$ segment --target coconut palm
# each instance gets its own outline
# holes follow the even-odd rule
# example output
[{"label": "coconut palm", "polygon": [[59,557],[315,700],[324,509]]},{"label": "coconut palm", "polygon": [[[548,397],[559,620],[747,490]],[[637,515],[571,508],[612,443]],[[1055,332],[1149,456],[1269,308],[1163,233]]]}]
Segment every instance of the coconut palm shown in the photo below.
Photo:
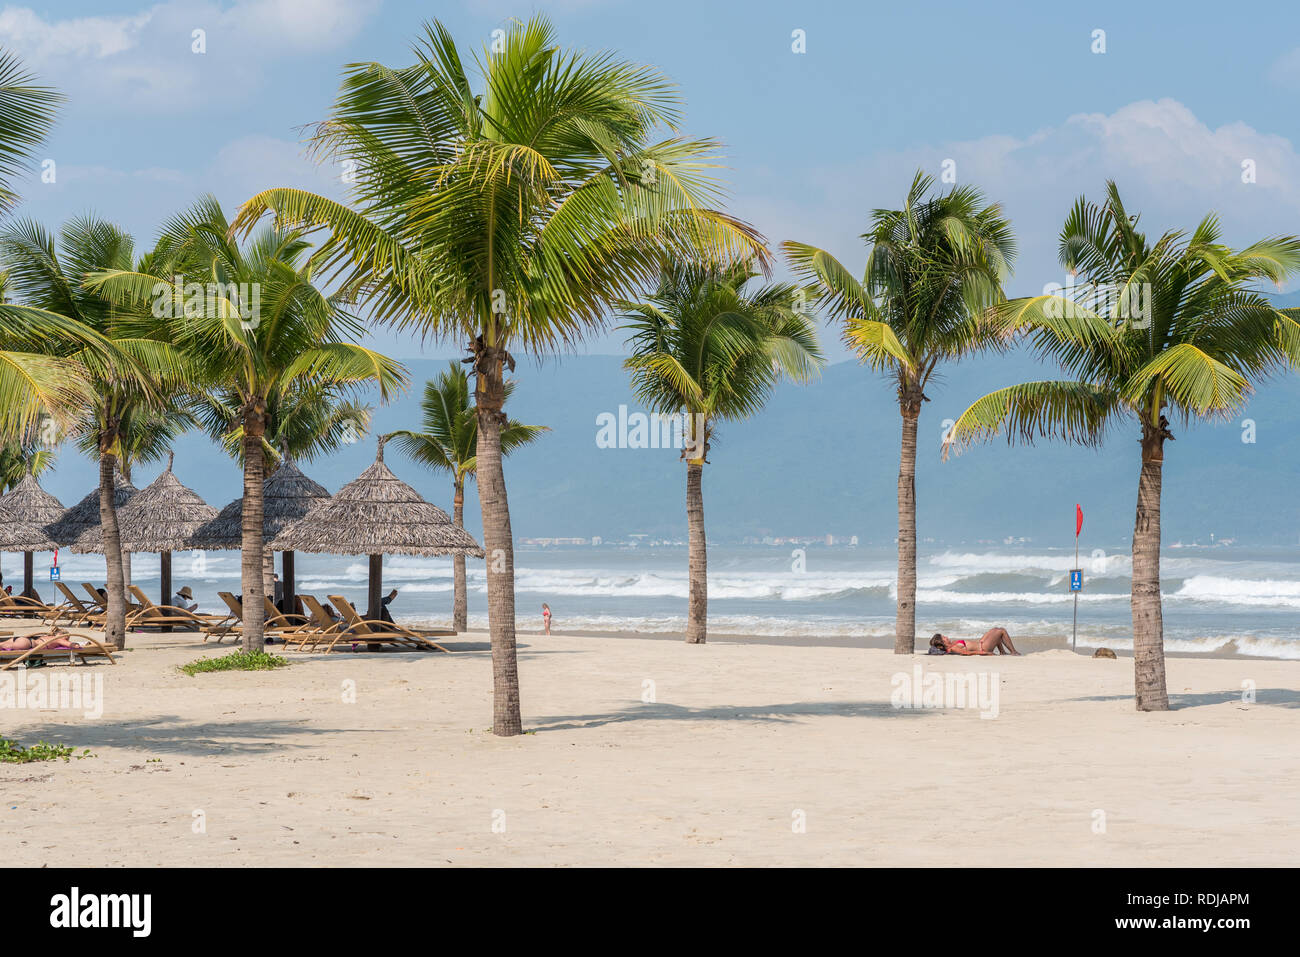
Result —
[{"label": "coconut palm", "polygon": [[1300,270],[1300,239],[1290,236],[1267,238],[1237,251],[1223,244],[1217,216],[1207,215],[1190,235],[1171,229],[1151,243],[1125,208],[1115,183],[1109,182],[1105,202],[1097,204],[1080,197],[1065,221],[1059,244],[1060,262],[1078,282],[1054,293],[1006,302],[992,312],[1003,334],[1024,333],[1040,355],[1056,359],[1073,379],[1024,383],[993,392],[979,399],[958,418],[948,440],[953,449],[1001,432],[1028,442],[1041,435],[1096,446],[1122,419],[1138,427],[1141,455],[1132,557],[1131,602],[1134,640],[1136,707],[1140,710],[1168,710],[1160,591],[1161,495],[1165,443],[1173,439],[1168,412],[1185,427],[1193,420],[1232,417],[1258,383],[1275,370],[1300,364],[1300,310],[1276,310],[1254,287],[1261,280],[1280,282]]},{"label": "coconut palm", "polygon": [[632,355],[625,361],[638,397],[657,413],[680,417],[686,466],[686,504],[689,550],[688,643],[705,643],[707,635],[707,549],[703,513],[702,476],[716,423],[749,418],[759,411],[782,376],[798,382],[809,381],[823,361],[814,324],[803,308],[804,292],[792,284],[751,285],[757,274],[750,259],[716,266],[699,262],[675,263],[664,270],[657,291],[644,303],[624,303]]},{"label": "coconut palm", "polygon": [[[426,384],[422,403],[422,431],[400,430],[389,434],[395,447],[430,469],[450,473],[453,483],[453,518],[456,525],[463,528],[465,480],[475,473],[478,425],[476,412],[470,401],[468,376],[459,363],[452,362],[447,369]],[[453,557],[454,582],[453,628],[458,631],[467,630],[467,595],[465,555],[456,553]],[[548,427],[526,425],[510,419],[500,431],[501,456],[507,456],[513,449],[534,442]],[[506,382],[504,392],[507,402],[514,387],[514,382]]]},{"label": "coconut palm", "polygon": [[0,495],[17,485],[29,474],[37,477],[53,466],[56,456],[56,451],[35,438],[28,438],[9,442],[0,446]]},{"label": "coconut palm", "polygon": [[494,682],[494,734],[522,733],[515,637],[513,543],[500,446],[506,371],[514,368],[513,350],[541,355],[568,347],[605,322],[609,306],[652,280],[666,256],[686,256],[703,247],[725,251],[763,248],[754,231],[712,208],[720,193],[709,171],[714,142],[677,137],[681,104],[674,88],[656,71],[604,54],[561,50],[546,19],[510,25],[479,60],[481,84],[474,87],[449,32],[439,23],[428,24],[415,50],[416,64],[394,69],[374,62],[349,66],[330,118],[317,127],[313,142],[318,156],[337,162],[354,188],[355,208],[296,189],[269,189],[247,201],[236,224],[247,229],[270,210],[283,222],[327,228],[330,238],[319,255],[324,267],[340,271],[346,288],[366,297],[375,320],[467,343],[473,368],[478,422],[477,479],[483,521]]},{"label": "coconut palm", "polygon": [[109,222],[89,215],[72,220],[54,237],[35,221],[16,221],[0,231],[0,266],[7,271],[7,290],[16,302],[0,307],[0,317],[10,316],[17,340],[36,344],[42,351],[34,357],[68,379],[53,398],[41,398],[41,404],[67,431],[93,445],[99,461],[100,513],[107,574],[108,607],[105,627],[108,642],[125,648],[125,574],[114,500],[114,474],[121,454],[122,426],[145,409],[162,408],[165,396],[187,378],[178,353],[150,333],[148,313],[119,306],[86,287],[86,277],[99,269],[131,267],[135,247],[130,236]]},{"label": "coconut palm", "polygon": [[887,373],[896,383],[902,430],[898,492],[898,569],[895,654],[911,654],[915,648],[916,544],[915,478],[918,422],[927,389],[942,363],[1001,343],[981,319],[986,307],[1002,299],[1002,285],[1015,256],[1015,240],[998,204],[987,203],[978,188],[963,185],[931,197],[933,178],[917,172],[901,210],[874,210],[870,230],[862,237],[871,247],[861,282],[826,251],[799,242],[782,244],[796,274],[820,286],[820,298],[835,318],[844,318],[844,340],[870,367]]},{"label": "coconut palm", "polygon": [[149,270],[106,270],[90,277],[87,285],[118,302],[149,305],[166,337],[185,358],[194,384],[224,390],[237,398],[243,446],[242,577],[244,618],[242,628],[244,649],[251,652],[264,648],[264,580],[263,487],[266,476],[265,438],[271,399],[301,385],[326,384],[341,388],[377,385],[384,400],[403,384],[402,367],[394,361],[347,339],[362,337],[365,327],[344,309],[341,296],[325,294],[315,286],[308,260],[310,245],[299,232],[264,228],[243,248],[231,236],[230,225],[215,198],[206,197],[165,225]]},{"label": "coconut palm", "polygon": [[[23,441],[44,415],[53,414],[62,419],[80,407],[85,385],[74,362],[61,357],[50,347],[67,345],[66,334],[77,330],[59,317],[48,320],[37,312],[9,307],[10,289],[7,275],[0,284],[0,439]],[[7,213],[18,200],[12,182],[30,168],[32,155],[49,133],[64,97],[53,89],[40,84],[11,52],[0,48],[0,214]]]}]

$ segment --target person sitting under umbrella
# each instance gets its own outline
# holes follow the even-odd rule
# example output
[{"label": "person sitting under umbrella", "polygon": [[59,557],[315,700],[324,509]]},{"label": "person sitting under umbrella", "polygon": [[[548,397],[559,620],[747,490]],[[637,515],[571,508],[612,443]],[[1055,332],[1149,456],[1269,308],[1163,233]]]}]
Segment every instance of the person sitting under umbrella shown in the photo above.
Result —
[{"label": "person sitting under umbrella", "polygon": [[192,591],[189,586],[184,586],[176,592],[176,596],[171,604],[186,611],[194,612],[199,608],[198,603],[194,601]]}]

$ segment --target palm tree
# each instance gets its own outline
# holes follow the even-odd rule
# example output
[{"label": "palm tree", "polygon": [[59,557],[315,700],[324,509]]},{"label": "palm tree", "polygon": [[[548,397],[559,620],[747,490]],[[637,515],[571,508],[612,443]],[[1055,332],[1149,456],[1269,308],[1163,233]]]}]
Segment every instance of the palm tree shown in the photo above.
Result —
[{"label": "palm tree", "polygon": [[[269,189],[246,202],[235,225],[247,229],[270,210],[282,222],[327,228],[331,237],[319,254],[325,267],[343,272],[345,288],[367,296],[374,320],[466,342],[473,368],[478,422],[477,479],[483,521],[494,682],[493,733],[505,736],[522,733],[515,638],[513,541],[501,456],[505,374],[516,365],[512,349],[543,355],[569,346],[605,323],[609,307],[653,279],[665,257],[694,255],[701,247],[726,252],[764,248],[754,230],[711,208],[720,191],[709,173],[714,142],[679,138],[680,104],[675,90],[658,72],[614,57],[559,49],[548,21],[536,16],[527,23],[514,23],[481,59],[482,86],[475,90],[449,33],[440,23],[427,24],[412,66],[393,69],[374,62],[349,66],[331,117],[317,127],[313,142],[317,155],[339,161],[355,182],[356,209],[297,189]],[[668,137],[652,143],[653,130],[666,128]]]},{"label": "palm tree", "polygon": [[43,443],[33,437],[9,442],[0,446],[0,495],[16,486],[29,474],[37,477],[53,466],[56,456],[55,450],[45,447]]},{"label": "palm tree", "polygon": [[[422,431],[400,430],[389,434],[395,446],[413,459],[436,471],[447,471],[453,479],[454,523],[463,528],[465,480],[475,473],[478,425],[476,412],[469,400],[468,376],[459,363],[453,362],[436,379],[427,381],[422,402]],[[458,554],[453,557],[454,575],[453,628],[462,632],[467,630],[467,596],[465,555]],[[534,442],[548,427],[526,425],[510,419],[500,431],[501,456],[507,456],[513,449]],[[505,397],[507,401],[514,387],[514,382],[505,382]]]},{"label": "palm tree", "polygon": [[896,382],[902,430],[898,492],[898,570],[895,654],[912,654],[915,646],[916,546],[916,508],[915,481],[917,430],[922,403],[929,400],[926,390],[941,363],[1001,343],[981,319],[985,308],[1003,298],[1002,286],[1015,255],[1015,239],[999,205],[986,203],[979,189],[963,185],[930,198],[933,178],[917,172],[902,210],[874,210],[871,229],[862,237],[870,246],[864,277],[860,282],[829,253],[803,243],[787,242],[782,245],[797,274],[820,285],[822,301],[836,318],[845,318],[844,340],[869,365],[890,375]]},{"label": "palm tree", "polygon": [[[81,406],[85,385],[76,364],[51,352],[51,348],[68,345],[68,334],[76,334],[76,325],[9,306],[9,280],[6,275],[0,283],[0,440],[24,441],[44,414],[52,414],[62,420]],[[32,153],[43,142],[53,126],[63,96],[51,88],[39,84],[35,76],[26,71],[16,56],[0,47],[0,215],[8,212],[18,200],[12,182],[30,168]]]},{"label": "palm tree", "polygon": [[1059,293],[1009,301],[994,309],[994,319],[1005,336],[1024,331],[1040,355],[1055,358],[1074,379],[1023,383],[985,395],[964,412],[950,432],[949,445],[955,449],[1005,430],[1010,440],[1049,437],[1098,446],[1118,419],[1131,417],[1140,430],[1141,456],[1132,557],[1131,601],[1134,639],[1136,705],[1139,710],[1168,710],[1160,591],[1161,493],[1165,442],[1173,439],[1168,412],[1186,426],[1192,420],[1232,416],[1262,379],[1279,368],[1300,364],[1300,310],[1277,310],[1252,287],[1261,279],[1280,282],[1300,270],[1300,239],[1291,236],[1267,238],[1238,251],[1221,244],[1218,217],[1208,214],[1190,235],[1168,230],[1152,244],[1124,208],[1116,185],[1109,181],[1104,204],[1078,199],[1063,227],[1059,247],[1061,265],[1084,281],[1066,287]]},{"label": "palm tree", "polygon": [[119,307],[86,286],[86,276],[101,269],[131,267],[134,247],[131,237],[113,224],[90,216],[69,221],[56,239],[34,221],[18,221],[0,231],[0,267],[7,269],[7,288],[18,302],[0,307],[0,317],[9,316],[17,341],[35,343],[41,351],[27,357],[69,378],[41,401],[47,411],[94,447],[99,460],[100,513],[107,574],[108,607],[105,628],[108,643],[125,648],[125,574],[114,497],[114,473],[122,453],[120,441],[125,423],[148,408],[161,408],[164,396],[185,380],[184,367],[173,349],[150,334],[148,313]]},{"label": "palm tree", "polygon": [[802,308],[801,290],[790,284],[749,285],[757,275],[750,259],[716,266],[694,261],[667,267],[656,291],[645,303],[624,303],[632,354],[625,362],[639,398],[658,413],[681,417],[686,467],[686,506],[689,537],[689,590],[687,643],[705,643],[707,634],[707,550],[703,513],[702,476],[716,422],[749,418],[759,411],[782,375],[800,383],[813,378],[823,360],[814,324]]},{"label": "palm tree", "polygon": [[[342,296],[322,293],[314,284],[308,260],[309,245],[299,232],[263,229],[242,249],[231,237],[230,225],[215,198],[205,197],[165,226],[149,271],[109,269],[89,277],[88,285],[119,302],[149,304],[167,338],[185,358],[195,383],[228,391],[237,397],[243,446],[242,567],[244,650],[257,651],[264,647],[264,574],[263,487],[266,476],[264,444],[271,398],[299,385],[324,384],[347,388],[377,384],[384,399],[403,384],[402,367],[391,359],[345,339],[363,336],[365,326],[344,310]],[[185,274],[203,278],[201,286]]]},{"label": "palm tree", "polygon": [[[347,397],[344,387],[326,382],[293,380],[279,383],[267,397],[265,430],[261,442],[267,478],[275,473],[286,458],[308,461],[360,440],[368,431],[372,410],[371,406]],[[244,465],[244,435],[239,394],[223,387],[204,391],[195,399],[194,408],[206,431],[243,469]],[[274,594],[274,557],[270,547],[264,547],[262,566],[264,594]]]}]

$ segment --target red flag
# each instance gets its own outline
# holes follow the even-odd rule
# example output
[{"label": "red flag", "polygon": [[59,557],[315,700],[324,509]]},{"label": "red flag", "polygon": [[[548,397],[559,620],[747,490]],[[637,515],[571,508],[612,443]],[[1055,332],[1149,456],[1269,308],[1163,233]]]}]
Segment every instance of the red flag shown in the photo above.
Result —
[{"label": "red flag", "polygon": [[1083,522],[1083,514],[1081,506],[1082,505],[1076,504],[1076,538],[1080,534]]}]

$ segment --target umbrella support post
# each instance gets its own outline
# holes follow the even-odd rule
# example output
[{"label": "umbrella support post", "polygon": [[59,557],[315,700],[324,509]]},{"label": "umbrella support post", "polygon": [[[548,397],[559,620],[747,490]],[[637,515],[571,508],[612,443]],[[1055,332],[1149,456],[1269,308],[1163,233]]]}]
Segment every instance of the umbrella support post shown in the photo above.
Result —
[{"label": "umbrella support post", "polygon": [[297,614],[296,601],[295,556],[294,551],[284,551],[282,555],[282,574],[281,572],[283,597],[281,612],[285,614]]},{"label": "umbrella support post", "polygon": [[366,617],[371,620],[378,620],[382,617],[381,613],[382,605],[381,593],[382,587],[382,569],[383,555],[376,554],[369,557],[368,594],[368,608]]},{"label": "umbrella support post", "polygon": [[24,553],[24,581],[23,596],[29,598],[34,598],[33,567],[34,557],[32,552],[28,551]]},{"label": "umbrella support post", "polygon": [[[161,604],[168,605],[172,604],[172,552],[161,552],[160,557],[160,574]],[[172,629],[168,626],[161,629],[163,632],[170,633]]]}]

